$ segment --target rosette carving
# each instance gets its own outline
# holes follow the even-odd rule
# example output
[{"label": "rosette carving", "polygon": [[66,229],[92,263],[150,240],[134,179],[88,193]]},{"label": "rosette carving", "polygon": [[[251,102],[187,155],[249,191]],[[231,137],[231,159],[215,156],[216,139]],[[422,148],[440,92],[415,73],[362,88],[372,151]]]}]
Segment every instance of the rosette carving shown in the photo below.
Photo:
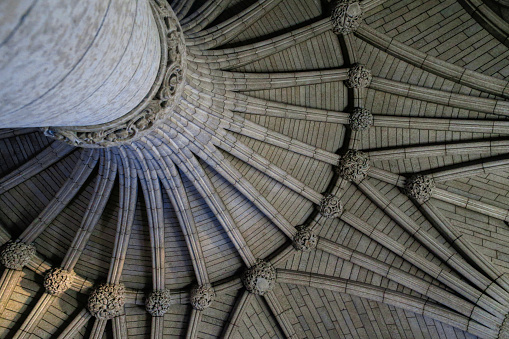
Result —
[{"label": "rosette carving", "polygon": [[71,270],[72,271],[65,270],[61,268],[56,268],[49,271],[45,276],[44,281],[44,285],[46,292],[53,295],[57,295],[63,293],[70,288],[71,288],[73,281],[76,276],[75,272]]},{"label": "rosette carving", "polygon": [[340,176],[346,180],[356,182],[354,183],[359,183],[364,180],[370,167],[369,158],[367,154],[361,151],[355,150],[348,150],[341,158],[339,161],[337,171]]},{"label": "rosette carving", "polygon": [[406,180],[404,190],[406,194],[421,203],[428,201],[431,197],[436,186],[433,178],[427,176],[421,175],[416,175]]},{"label": "rosette carving", "polygon": [[339,198],[331,194],[329,194],[324,196],[320,203],[319,210],[320,214],[326,218],[333,218],[338,217],[342,214],[343,210],[343,207],[341,202]]},{"label": "rosette carving", "polygon": [[167,311],[171,305],[171,295],[170,290],[166,289],[162,290],[155,290],[149,294],[148,298],[147,298],[145,303],[147,312],[149,312],[152,316],[157,317],[165,316],[164,315]]},{"label": "rosette carving", "polygon": [[346,86],[350,88],[364,88],[368,86],[371,82],[372,78],[372,74],[369,69],[362,65],[357,63],[349,70],[348,75],[348,79],[345,83]]},{"label": "rosette carving", "polygon": [[125,301],[125,288],[123,284],[106,284],[101,285],[91,293],[88,299],[88,308],[91,314],[98,319],[107,320],[111,319],[117,316],[121,315]]},{"label": "rosette carving", "polygon": [[191,291],[191,295],[190,300],[191,300],[191,304],[194,309],[202,311],[210,306],[215,297],[215,292],[210,284],[200,285],[194,286]]},{"label": "rosette carving", "polygon": [[369,129],[373,124],[373,117],[370,110],[363,108],[357,107],[353,109],[353,110],[349,118],[349,125],[352,130],[357,131],[363,131]]},{"label": "rosette carving", "polygon": [[9,241],[2,250],[0,254],[0,261],[6,268],[16,270],[22,270],[24,266],[26,266],[35,255],[36,253],[35,247],[31,244],[27,244],[22,242],[17,242]]},{"label": "rosette carving", "polygon": [[331,17],[333,28],[333,32],[336,34],[345,34],[353,32],[358,28],[361,23],[362,19],[362,9],[358,1],[352,0],[340,0],[332,12]]},{"label": "rosette carving", "polygon": [[293,243],[294,248],[300,251],[307,252],[315,248],[317,244],[318,239],[316,235],[309,228],[301,227],[293,238]]},{"label": "rosette carving", "polygon": [[252,293],[262,296],[273,289],[275,285],[276,279],[276,271],[272,264],[268,263],[261,259],[258,259],[254,265],[245,271],[242,277],[242,281],[247,290]]}]

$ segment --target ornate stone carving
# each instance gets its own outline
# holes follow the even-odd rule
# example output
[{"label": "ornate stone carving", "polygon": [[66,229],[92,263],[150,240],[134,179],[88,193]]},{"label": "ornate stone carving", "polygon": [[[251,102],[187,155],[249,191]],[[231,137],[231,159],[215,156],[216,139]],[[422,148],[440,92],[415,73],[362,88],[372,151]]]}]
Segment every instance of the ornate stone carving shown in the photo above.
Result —
[{"label": "ornate stone carving", "polygon": [[294,248],[300,251],[307,252],[315,248],[317,244],[318,239],[316,235],[310,229],[305,227],[301,227],[296,234],[293,239],[293,244]]},{"label": "ornate stone carving", "polygon": [[357,131],[363,131],[369,129],[373,124],[373,117],[370,110],[363,108],[357,107],[353,109],[353,110],[349,118],[349,125],[352,130]]},{"label": "ornate stone carving", "polygon": [[345,83],[346,86],[350,88],[363,88],[368,87],[372,79],[372,75],[369,69],[362,65],[357,63],[349,70],[348,75],[348,79]]},{"label": "ornate stone carving", "polygon": [[194,309],[202,311],[210,306],[215,297],[215,292],[213,288],[212,288],[210,284],[200,285],[194,286],[191,292],[191,298],[190,296],[191,304]]},{"label": "ornate stone carving", "polygon": [[434,181],[431,177],[420,175],[416,175],[406,180],[404,190],[406,194],[421,203],[428,201],[431,197],[434,189],[436,187]]},{"label": "ornate stone carving", "polygon": [[355,150],[348,150],[341,158],[339,161],[337,171],[340,176],[346,180],[356,182],[354,183],[359,183],[364,180],[370,167],[369,156],[365,153],[361,151]]},{"label": "ornate stone carving", "polygon": [[70,271],[60,268],[56,268],[49,271],[45,276],[44,281],[44,285],[46,292],[50,294],[55,295],[63,293],[71,287],[74,279],[76,275],[74,271]]},{"label": "ornate stone carving", "polygon": [[320,214],[326,218],[333,218],[338,217],[342,214],[343,210],[343,207],[341,201],[335,196],[331,194],[329,194],[324,196],[320,203],[319,210]]},{"label": "ornate stone carving", "polygon": [[332,12],[331,17],[333,28],[333,32],[336,34],[345,34],[353,32],[358,28],[361,23],[362,19],[362,9],[359,2],[354,0],[340,0]]},{"label": "ornate stone carving", "polygon": [[262,296],[273,289],[275,285],[276,279],[276,271],[272,264],[268,263],[261,259],[258,259],[254,265],[245,271],[242,277],[242,281],[247,290],[252,293]]},{"label": "ornate stone carving", "polygon": [[157,317],[165,316],[164,315],[167,311],[171,305],[171,295],[170,290],[166,289],[162,290],[155,290],[149,294],[148,298],[147,298],[145,303],[147,312],[149,312],[152,316]]},{"label": "ornate stone carving", "polygon": [[101,285],[91,293],[88,299],[88,308],[91,314],[98,319],[107,320],[111,319],[117,316],[121,315],[125,301],[125,288],[123,284],[108,284],[106,283]]},{"label": "ornate stone carving", "polygon": [[35,256],[36,252],[35,248],[32,244],[28,244],[21,242],[17,242],[9,241],[2,250],[0,254],[0,261],[6,268],[16,270],[20,270],[29,263],[31,259]]},{"label": "ornate stone carving", "polygon": [[108,147],[118,145],[135,140],[144,135],[160,122],[167,114],[171,112],[182,92],[186,68],[185,59],[186,50],[182,31],[177,18],[166,1],[152,1],[151,5],[158,28],[161,44],[161,50],[168,53],[162,53],[158,74],[155,82],[145,100],[130,112],[117,120],[102,125],[74,127],[47,127],[41,128],[45,135],[75,146],[86,147]]}]

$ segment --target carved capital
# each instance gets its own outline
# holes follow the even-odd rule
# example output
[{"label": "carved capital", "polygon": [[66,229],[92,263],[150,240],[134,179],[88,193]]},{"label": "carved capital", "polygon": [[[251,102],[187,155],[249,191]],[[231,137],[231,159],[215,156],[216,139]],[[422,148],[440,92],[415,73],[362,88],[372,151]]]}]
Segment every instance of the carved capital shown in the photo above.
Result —
[{"label": "carved capital", "polygon": [[328,218],[334,218],[338,217],[342,214],[343,210],[343,207],[341,202],[339,198],[331,194],[329,194],[324,196],[320,203],[319,210],[320,213],[323,217]]},{"label": "carved capital", "polygon": [[149,294],[146,300],[145,306],[148,313],[155,317],[159,317],[163,316],[167,311],[171,305],[171,294],[169,289],[165,289],[163,290],[155,290]]},{"label": "carved capital", "polygon": [[31,244],[27,244],[22,242],[17,242],[9,241],[2,250],[0,254],[0,261],[6,268],[16,270],[22,270],[24,266],[26,266],[35,255],[36,253],[35,247]]},{"label": "carved capital", "polygon": [[44,281],[44,285],[46,292],[53,295],[57,295],[63,293],[71,287],[74,280],[76,276],[75,272],[71,270],[72,271],[65,270],[61,268],[54,268],[48,272],[45,276]]},{"label": "carved capital", "polygon": [[346,86],[350,88],[364,88],[368,86],[371,82],[372,78],[372,74],[369,69],[362,65],[357,63],[349,70],[348,75],[348,79],[345,83]]},{"label": "carved capital", "polygon": [[191,304],[194,309],[202,311],[210,306],[215,297],[215,291],[209,283],[204,285],[198,285],[193,287],[190,298]]},{"label": "carved capital", "polygon": [[273,289],[275,285],[276,281],[276,271],[272,264],[268,263],[261,259],[258,259],[255,265],[246,270],[242,277],[242,281],[247,290],[252,293],[262,296]]},{"label": "carved capital", "polygon": [[121,315],[125,302],[125,288],[123,284],[108,284],[106,283],[101,285],[91,293],[88,299],[88,308],[91,314],[98,319],[107,320],[111,319],[117,316]]},{"label": "carved capital", "polygon": [[337,171],[338,173],[343,179],[357,183],[359,183],[364,180],[370,167],[369,156],[365,153],[361,151],[355,150],[348,150],[341,158],[339,161]]},{"label": "carved capital", "polygon": [[431,197],[436,186],[433,178],[427,176],[419,175],[415,175],[410,178],[406,180],[404,190],[406,194],[421,203],[428,201]]},{"label": "carved capital", "polygon": [[300,251],[307,252],[315,248],[317,244],[318,239],[316,235],[308,228],[303,227],[299,229],[293,239],[293,245],[295,249]]},{"label": "carved capital", "polygon": [[362,21],[362,16],[363,12],[359,2],[354,0],[339,0],[331,15],[331,19],[333,27],[333,32],[336,34],[345,34],[353,32],[357,30]]},{"label": "carved capital", "polygon": [[354,131],[363,131],[369,129],[373,124],[373,117],[370,110],[363,108],[357,107],[353,109],[353,110],[349,118],[349,124],[350,128]]}]

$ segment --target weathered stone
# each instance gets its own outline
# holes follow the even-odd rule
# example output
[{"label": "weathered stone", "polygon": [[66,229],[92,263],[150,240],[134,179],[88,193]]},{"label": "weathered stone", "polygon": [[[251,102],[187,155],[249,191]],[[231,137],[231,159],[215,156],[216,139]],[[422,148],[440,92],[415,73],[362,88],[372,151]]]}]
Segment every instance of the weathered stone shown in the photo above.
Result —
[{"label": "weathered stone", "polygon": [[108,284],[106,283],[101,285],[91,293],[88,299],[88,308],[91,314],[98,319],[107,320],[111,319],[117,316],[121,315],[125,301],[125,288],[123,284]]},{"label": "weathered stone", "polygon": [[427,176],[421,175],[416,175],[406,180],[404,190],[406,194],[421,203],[428,201],[431,197],[434,189],[435,189],[435,184],[433,178]]},{"label": "weathered stone", "polygon": [[363,131],[369,129],[373,124],[373,117],[370,110],[363,108],[357,107],[353,109],[353,110],[349,118],[349,125],[352,130],[357,131]]},{"label": "weathered stone", "polygon": [[149,294],[147,298],[145,303],[147,312],[151,314],[151,315],[155,317],[159,317],[163,316],[167,311],[171,305],[171,294],[169,289],[165,289],[163,290],[155,290]]},{"label": "weathered stone", "polygon": [[317,243],[318,239],[316,235],[308,228],[300,228],[294,237],[293,242],[293,244],[294,248],[300,251],[307,252],[315,248],[316,248]]},{"label": "weathered stone", "polygon": [[370,167],[369,156],[365,153],[361,151],[355,150],[348,150],[341,158],[339,161],[337,171],[338,173],[343,179],[357,183],[359,183],[364,180]]},{"label": "weathered stone", "polygon": [[506,315],[504,320],[500,327],[497,339],[509,339],[509,315]]},{"label": "weathered stone", "polygon": [[61,268],[54,268],[45,275],[44,284],[47,293],[54,295],[57,295],[63,293],[70,288],[71,288],[73,281],[76,276],[75,272],[71,270],[72,271],[65,270]]},{"label": "weathered stone", "polygon": [[367,87],[371,83],[372,77],[371,71],[363,65],[357,63],[349,70],[348,75],[348,80],[344,82],[346,86],[350,88],[363,88]]},{"label": "weathered stone", "polygon": [[353,32],[358,28],[361,23],[362,19],[362,9],[359,2],[354,0],[340,0],[332,12],[331,17],[333,28],[333,32],[336,34],[345,34]]},{"label": "weathered stone", "polygon": [[215,293],[213,289],[209,283],[204,285],[200,285],[194,286],[191,292],[191,296],[190,298],[192,307],[197,310],[204,310],[210,306],[215,297]]},{"label": "weathered stone", "polygon": [[35,255],[36,253],[35,247],[31,244],[27,244],[22,242],[17,242],[9,241],[4,247],[0,255],[0,261],[6,268],[16,270],[22,270],[24,266],[26,266]]},{"label": "weathered stone", "polygon": [[338,217],[342,214],[343,210],[343,207],[341,202],[340,199],[335,196],[331,194],[327,194],[329,195],[324,196],[320,203],[319,210],[320,214],[326,218],[333,218]]},{"label": "weathered stone", "polygon": [[274,288],[276,280],[276,271],[272,264],[268,263],[261,259],[258,259],[254,265],[245,271],[242,277],[242,281],[247,290],[252,293],[259,295],[263,295],[270,291]]}]

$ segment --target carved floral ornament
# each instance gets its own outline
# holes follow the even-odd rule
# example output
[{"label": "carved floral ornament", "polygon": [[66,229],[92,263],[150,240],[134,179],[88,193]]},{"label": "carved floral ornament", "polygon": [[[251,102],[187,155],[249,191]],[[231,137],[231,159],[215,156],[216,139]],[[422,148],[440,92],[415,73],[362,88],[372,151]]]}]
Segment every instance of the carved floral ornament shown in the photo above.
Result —
[{"label": "carved floral ornament", "polygon": [[191,304],[194,309],[202,311],[210,306],[215,297],[215,292],[210,284],[206,284],[202,285],[195,285],[191,291],[190,301],[191,299]]},{"label": "carved floral ornament", "polygon": [[333,32],[336,34],[345,34],[353,32],[358,28],[362,21],[362,10],[361,6],[359,2],[354,0],[339,0],[336,5],[331,15],[331,19],[333,27]]},{"label": "carved floral ornament", "polygon": [[338,217],[342,214],[343,210],[343,207],[341,202],[339,198],[331,194],[329,194],[324,196],[320,203],[319,210],[320,213],[323,217],[328,218],[334,218]]},{"label": "carved floral ornament", "polygon": [[182,94],[186,68],[186,52],[183,33],[177,18],[166,1],[158,1],[152,0],[151,5],[159,32],[162,51],[168,51],[161,54],[161,61],[156,79],[145,100],[123,117],[112,122],[100,125],[62,128],[54,127],[46,127],[42,128],[45,135],[70,144],[74,146],[87,147],[108,147],[122,144],[136,139],[144,135],[160,122],[168,114],[172,111]]},{"label": "carved floral ornament", "polygon": [[117,316],[121,315],[125,301],[125,288],[123,284],[102,284],[89,295],[88,302],[88,308],[91,314],[98,319],[107,320],[111,319]]},{"label": "carved floral ornament", "polygon": [[318,239],[316,235],[312,232],[310,228],[303,227],[299,228],[296,234],[293,239],[293,245],[295,249],[301,251],[306,252],[310,251],[316,247]]},{"label": "carved floral ornament", "polygon": [[410,178],[406,180],[404,190],[406,194],[421,203],[428,201],[431,197],[436,186],[433,178],[427,176],[421,175],[415,175]]},{"label": "carved floral ornament", "polygon": [[341,158],[339,161],[337,171],[338,173],[343,179],[357,183],[359,183],[364,180],[370,167],[369,158],[367,154],[361,151],[355,150],[348,150]]},{"label": "carved floral ornament", "polygon": [[171,305],[171,295],[170,290],[166,289],[162,290],[155,290],[149,294],[147,298],[145,303],[146,309],[148,313],[155,317],[159,317],[163,316],[167,311]]},{"label": "carved floral ornament", "polygon": [[251,267],[245,271],[242,277],[242,281],[247,290],[252,293],[262,296],[269,292],[274,288],[276,281],[276,271],[273,265],[261,259],[257,259],[256,263]]},{"label": "carved floral ornament", "polygon": [[17,242],[9,241],[3,248],[0,254],[0,261],[6,268],[16,270],[22,270],[31,260],[35,256],[36,252],[35,248],[32,244],[28,244],[21,242]]},{"label": "carved floral ornament", "polygon": [[356,62],[349,70],[348,74],[348,78],[345,82],[345,85],[349,88],[364,88],[368,86],[371,82],[372,78],[372,74],[370,70],[363,65]]},{"label": "carved floral ornament", "polygon": [[45,276],[44,281],[44,285],[46,292],[53,295],[57,295],[63,293],[67,290],[71,288],[73,281],[76,276],[75,272],[71,270],[71,271],[66,270],[61,268],[56,268],[49,271]]},{"label": "carved floral ornament", "polygon": [[354,131],[364,131],[369,129],[373,124],[373,117],[370,110],[361,107],[357,107],[353,109],[353,110],[349,118],[349,124],[350,128]]}]

